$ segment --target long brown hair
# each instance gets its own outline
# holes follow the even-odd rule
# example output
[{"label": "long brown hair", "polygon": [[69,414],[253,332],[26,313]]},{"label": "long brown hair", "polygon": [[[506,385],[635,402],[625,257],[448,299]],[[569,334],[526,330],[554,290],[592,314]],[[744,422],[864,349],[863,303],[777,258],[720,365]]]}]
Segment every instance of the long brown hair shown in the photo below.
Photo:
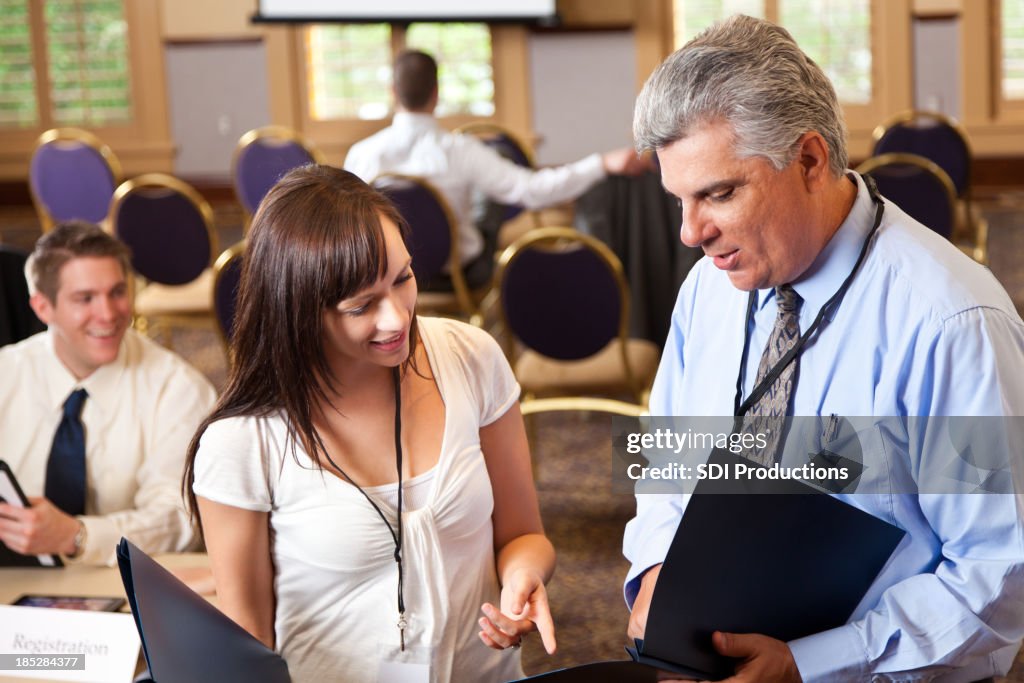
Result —
[{"label": "long brown hair", "polygon": [[[325,448],[313,423],[316,406],[331,403],[327,392],[338,390],[338,381],[327,362],[322,337],[324,310],[374,284],[388,269],[381,215],[399,227],[403,241],[408,247],[409,227],[389,200],[349,172],[327,166],[309,165],[288,172],[264,197],[253,219],[243,262],[231,349],[233,360],[225,391],[211,415],[200,425],[189,446],[182,488],[193,520],[198,520],[198,509],[193,491],[194,463],[201,436],[212,422],[233,416],[264,416],[280,410],[285,416],[293,456],[298,443],[319,468],[325,467]],[[418,340],[415,316],[409,333],[410,363]]]}]

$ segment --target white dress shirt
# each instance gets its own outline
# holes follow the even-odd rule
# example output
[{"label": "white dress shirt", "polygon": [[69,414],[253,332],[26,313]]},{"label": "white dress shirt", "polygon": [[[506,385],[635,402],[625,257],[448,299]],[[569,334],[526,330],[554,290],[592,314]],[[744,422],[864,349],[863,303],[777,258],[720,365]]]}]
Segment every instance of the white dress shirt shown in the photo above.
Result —
[{"label": "white dress shirt", "polygon": [[515,165],[471,135],[454,134],[444,129],[430,113],[399,112],[394,115],[392,125],[353,145],[346,158],[344,168],[369,183],[381,173],[397,173],[425,178],[437,188],[449,204],[458,223],[461,261],[466,263],[481,255],[484,240],[472,222],[473,192],[477,188],[492,200],[506,204],[520,205],[532,209],[574,199],[604,177],[602,158],[596,153],[574,163],[546,169],[533,170]]},{"label": "white dress shirt", "polygon": [[130,329],[126,332],[117,359],[79,382],[56,356],[50,332],[43,332],[17,344],[0,348],[0,457],[9,464],[27,496],[43,496],[50,448],[68,395],[79,386],[88,392],[81,415],[86,437],[86,515],[81,517],[88,535],[76,562],[114,565],[117,541],[124,535],[146,552],[181,551],[191,546],[193,535],[182,503],[181,482],[186,449],[201,420],[211,411],[217,395],[207,379],[180,357]]}]

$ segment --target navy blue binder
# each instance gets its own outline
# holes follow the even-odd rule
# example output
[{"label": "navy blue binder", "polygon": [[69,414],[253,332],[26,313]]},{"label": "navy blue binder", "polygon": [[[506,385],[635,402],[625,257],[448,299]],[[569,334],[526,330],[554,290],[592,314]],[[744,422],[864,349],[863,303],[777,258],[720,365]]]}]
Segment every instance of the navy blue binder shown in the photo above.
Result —
[{"label": "navy blue binder", "polygon": [[151,679],[157,683],[291,683],[285,661],[127,540],[122,537],[117,552],[118,563],[127,596],[140,636]]},{"label": "navy blue binder", "polygon": [[[905,534],[903,530],[797,480],[725,481],[700,481],[689,501],[664,562],[652,599],[644,639],[628,650],[635,662],[604,662],[547,673],[524,680],[572,681],[607,680],[603,668],[614,667],[614,680],[642,683],[666,678],[657,671],[674,672],[694,680],[719,680],[732,675],[736,661],[716,654],[711,642],[712,632],[760,633],[786,642],[845,624]],[[739,456],[717,452],[715,462],[750,464]],[[645,668],[632,671],[639,662]]]}]

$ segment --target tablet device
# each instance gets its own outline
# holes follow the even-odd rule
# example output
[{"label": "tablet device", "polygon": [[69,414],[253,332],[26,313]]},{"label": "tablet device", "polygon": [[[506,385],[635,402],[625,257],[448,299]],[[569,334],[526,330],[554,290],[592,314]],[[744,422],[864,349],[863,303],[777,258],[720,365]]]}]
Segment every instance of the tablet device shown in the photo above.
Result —
[{"label": "tablet device", "polygon": [[14,606],[42,607],[88,611],[118,612],[126,603],[125,598],[111,597],[41,595],[22,595],[13,602]]},{"label": "tablet device", "polygon": [[[59,556],[50,554],[40,555],[25,555],[15,552],[0,541],[0,567],[59,567],[64,566]],[[5,502],[18,507],[29,507],[28,501],[9,466],[4,461],[0,459],[0,502]]]}]

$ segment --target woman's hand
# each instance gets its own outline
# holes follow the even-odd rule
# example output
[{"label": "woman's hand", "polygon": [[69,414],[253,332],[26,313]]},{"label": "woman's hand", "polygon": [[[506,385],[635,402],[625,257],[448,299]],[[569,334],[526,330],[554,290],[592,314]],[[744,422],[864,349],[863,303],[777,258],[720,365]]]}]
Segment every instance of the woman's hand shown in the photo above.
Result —
[{"label": "woman's hand", "polygon": [[481,606],[484,616],[478,621],[482,629],[478,636],[490,647],[499,650],[519,646],[523,635],[535,629],[539,632],[546,651],[551,655],[557,650],[554,629],[545,587],[541,576],[536,572],[523,568],[514,570],[502,587],[500,611],[489,602]]}]

